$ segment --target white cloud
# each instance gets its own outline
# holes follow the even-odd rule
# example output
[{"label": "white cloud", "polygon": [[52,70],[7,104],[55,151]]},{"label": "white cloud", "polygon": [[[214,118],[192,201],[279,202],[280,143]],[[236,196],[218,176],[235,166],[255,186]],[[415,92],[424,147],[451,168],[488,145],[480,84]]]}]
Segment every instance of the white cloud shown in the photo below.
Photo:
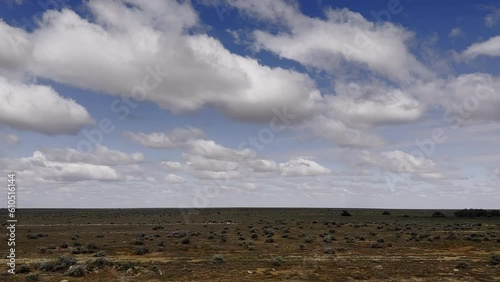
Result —
[{"label": "white cloud", "polygon": [[[29,60],[25,70],[34,75],[70,85],[123,97],[134,97],[155,102],[161,107],[176,112],[194,111],[207,105],[216,108],[228,116],[236,119],[253,122],[268,122],[273,116],[273,109],[285,105],[299,117],[304,117],[314,111],[316,102],[322,98],[312,79],[296,71],[264,66],[254,59],[231,53],[216,39],[207,35],[189,31],[198,27],[198,17],[189,2],[163,1],[93,1],[87,3],[93,22],[68,9],[47,11],[43,16],[39,27],[31,33],[15,30],[18,40],[10,40],[12,47],[8,46],[0,52],[0,62],[6,61],[11,69],[23,69],[22,64]],[[0,24],[0,36],[12,32],[13,28],[5,24]]]},{"label": "white cloud", "polygon": [[1,142],[12,145],[17,144],[19,144],[21,141],[20,137],[14,134],[5,134],[0,132],[0,142]]},{"label": "white cloud", "polygon": [[39,151],[35,151],[31,157],[16,159],[2,159],[2,163],[8,164],[9,169],[17,172],[23,179],[30,179],[30,181],[45,182],[74,182],[92,180],[108,181],[120,179],[116,171],[111,167],[107,166],[82,163],[53,162],[48,160],[45,154]]},{"label": "white cloud", "polygon": [[183,183],[187,181],[182,177],[175,174],[169,174],[165,177],[165,181],[168,183],[176,184],[177,183]]},{"label": "white cloud", "polygon": [[427,83],[419,82],[411,85],[404,91],[406,92],[428,108],[435,107],[441,107],[443,111],[438,120],[449,123],[453,126],[457,125],[462,126],[480,123],[481,122],[495,122],[500,121],[500,112],[497,110],[500,105],[500,78],[486,73],[468,73],[435,80]]},{"label": "white cloud", "polygon": [[355,165],[359,167],[370,167],[377,168],[394,173],[408,173],[423,179],[441,179],[445,176],[434,161],[421,157],[417,157],[398,150],[386,151],[378,153],[376,152],[363,151],[355,156]]},{"label": "white cloud", "polygon": [[[219,144],[212,140],[202,139],[192,139],[180,144],[177,148],[182,150],[182,157],[185,162],[169,161],[164,161],[159,164],[169,171],[178,171],[186,173],[199,179],[238,179],[243,178],[248,179],[265,177],[269,177],[279,174],[283,176],[315,176],[330,173],[330,170],[311,160],[300,158],[289,160],[288,162],[277,164],[274,160],[261,158],[256,155],[253,151],[247,148],[237,150],[229,148]],[[148,139],[148,134],[143,136]]]},{"label": "white cloud", "polygon": [[207,140],[197,139],[189,142],[187,150],[188,153],[198,155],[208,159],[225,160],[231,161],[248,159],[255,157],[255,153],[250,150],[251,149],[245,148],[240,150],[236,150],[228,148],[216,143],[212,140]]},{"label": "white cloud", "polygon": [[30,45],[28,33],[20,28],[12,27],[10,26],[0,19],[0,75],[10,75],[13,73],[19,73],[26,67],[28,63]]},{"label": "white cloud", "polygon": [[361,130],[350,127],[340,121],[321,115],[303,124],[304,129],[311,132],[314,135],[341,146],[352,147],[376,147],[385,144],[385,141],[380,137],[366,130]]},{"label": "white cloud", "polygon": [[[367,85],[357,99],[345,95],[323,98],[312,79],[307,75],[292,70],[262,65],[258,60],[230,53],[217,39],[196,31],[199,24],[197,14],[189,2],[163,1],[91,1],[86,3],[92,17],[84,18],[68,9],[46,11],[38,28],[29,33],[4,24],[0,25],[0,35],[12,33],[19,40],[9,40],[15,48],[5,49],[5,54],[0,52],[0,61],[15,60],[6,64],[10,70],[25,69],[30,74],[63,83],[127,98],[132,96],[151,101],[175,113],[196,110],[206,106],[215,108],[231,118],[253,122],[268,122],[276,117],[275,110],[285,108],[294,116],[289,124],[308,128],[316,136],[344,146],[371,146],[383,143],[381,138],[359,130],[387,123],[413,121],[419,117],[423,108],[405,93],[396,88],[373,86],[376,90]],[[317,68],[340,72],[337,62],[370,70],[398,81],[406,81],[431,74],[408,52],[406,45],[412,34],[400,27],[390,24],[379,25],[368,21],[359,14],[346,10],[327,10],[327,20],[306,17],[296,7],[280,1],[244,2],[235,1],[234,5],[268,20],[284,25],[293,34],[286,44],[280,41],[288,35],[275,35],[256,32],[264,36],[270,36],[269,42],[257,36],[257,43],[278,53],[283,46],[297,53],[280,55]],[[174,133],[133,134],[126,131],[125,136],[150,148],[173,148],[183,141]],[[190,138],[204,138],[197,132],[180,132]],[[315,123],[319,120],[324,122],[320,129]],[[365,49],[351,48],[362,43]],[[113,107],[113,111],[121,113],[120,107]],[[266,46],[276,39],[276,46]],[[348,136],[362,136],[356,140]],[[347,122],[351,118],[358,123]],[[19,50],[17,57],[13,50]],[[363,96],[369,101],[361,101]]]},{"label": "white cloud", "polygon": [[222,171],[231,171],[238,170],[240,167],[238,163],[233,161],[225,160],[225,157],[224,160],[211,158],[207,158],[204,156],[199,155],[195,155],[185,154],[184,158],[188,167],[194,170],[208,170],[217,172]]},{"label": "white cloud", "polygon": [[99,144],[95,146],[94,151],[90,153],[84,153],[72,148],[66,148],[62,149],[54,148],[43,149],[41,150],[48,161],[67,163],[80,163],[100,165],[125,165],[136,164],[144,162],[145,157],[144,157],[143,153],[138,152],[130,154],[115,150],[110,149],[107,147]]},{"label": "white cloud", "polygon": [[77,134],[83,126],[95,123],[85,108],[74,101],[62,97],[54,91],[51,87],[42,85],[32,84],[24,84],[20,82],[10,80],[4,77],[0,76],[0,124],[8,126],[15,129],[32,131],[51,135],[58,134]]},{"label": "white cloud", "polygon": [[452,38],[456,38],[463,37],[464,35],[463,31],[460,28],[456,27],[451,29],[448,35],[448,37]]},{"label": "white cloud", "polygon": [[249,167],[251,168],[253,172],[260,173],[273,172],[277,171],[278,167],[278,165],[275,161],[266,159],[253,159],[255,160],[250,160],[248,163]]},{"label": "white cloud", "polygon": [[320,165],[314,161],[303,158],[296,158],[284,163],[279,164],[280,171],[282,176],[315,176],[329,174],[331,173],[331,170],[324,167]]},{"label": "white cloud", "polygon": [[473,44],[470,46],[462,53],[464,57],[469,58],[474,58],[481,55],[496,57],[494,56],[500,56],[500,36],[495,36],[483,42]]},{"label": "white cloud", "polygon": [[493,11],[485,17],[485,23],[487,27],[492,28],[500,21],[500,9],[497,9]]},{"label": "white cloud", "polygon": [[282,1],[260,1],[256,2],[240,0],[228,1],[230,4],[244,12],[265,21],[277,23],[284,26],[278,34],[261,31],[255,31],[255,47],[269,50],[282,57],[294,60],[300,63],[337,74],[347,67],[347,62],[351,66],[366,67],[370,70],[397,81],[409,81],[416,77],[429,77],[433,74],[417,61],[405,44],[414,37],[412,33],[397,25],[391,23],[377,24],[369,21],[360,14],[344,9],[335,10],[331,9],[325,11],[326,19],[308,17],[301,13],[296,5],[287,5]]},{"label": "white cloud", "polygon": [[415,121],[424,114],[425,106],[413,97],[403,92],[402,90],[389,87],[380,82],[375,82],[363,84],[354,82],[346,83],[340,82],[335,84],[335,96],[331,95],[326,98],[327,110],[327,114],[335,115],[345,123],[354,126],[368,127],[375,125],[382,125]]},{"label": "white cloud", "polygon": [[189,128],[175,128],[170,131],[166,133],[160,132],[154,132],[149,134],[141,133],[127,132],[123,132],[124,136],[135,142],[140,144],[146,147],[153,148],[174,148],[179,147],[185,145],[189,141],[193,139],[199,139],[205,137],[205,133],[201,130],[197,128],[187,127]]}]

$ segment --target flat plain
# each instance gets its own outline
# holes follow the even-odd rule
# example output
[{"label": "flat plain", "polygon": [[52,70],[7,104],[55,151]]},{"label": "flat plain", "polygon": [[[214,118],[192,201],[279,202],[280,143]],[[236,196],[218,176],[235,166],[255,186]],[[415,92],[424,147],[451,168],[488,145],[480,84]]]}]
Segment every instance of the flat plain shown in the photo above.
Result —
[{"label": "flat plain", "polygon": [[[342,215],[343,209],[241,208],[215,208],[192,211],[175,209],[123,209],[119,210],[23,209],[17,211],[16,246],[16,275],[7,274],[7,263],[2,264],[0,281],[257,281],[500,281],[500,217],[456,218],[451,210],[401,210],[349,209]],[[8,248],[4,232],[3,251]]]}]

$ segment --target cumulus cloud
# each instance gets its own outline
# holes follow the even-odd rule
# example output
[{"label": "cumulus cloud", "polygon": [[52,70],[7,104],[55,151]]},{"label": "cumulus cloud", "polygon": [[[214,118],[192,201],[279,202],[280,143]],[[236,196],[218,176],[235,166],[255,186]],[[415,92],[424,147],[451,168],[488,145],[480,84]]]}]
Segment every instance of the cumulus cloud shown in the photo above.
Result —
[{"label": "cumulus cloud", "polygon": [[[283,163],[278,163],[273,160],[258,157],[253,151],[247,148],[239,149],[232,149],[219,144],[212,140],[206,139],[191,139],[179,144],[176,148],[181,149],[182,153],[183,162],[171,161],[164,161],[159,164],[168,171],[176,171],[186,173],[199,179],[231,179],[268,177],[273,175],[290,176],[316,176],[330,173],[330,170],[311,160],[303,158],[293,159]],[[149,135],[145,134],[142,136],[148,140]]]},{"label": "cumulus cloud", "polygon": [[463,31],[460,28],[456,27],[451,29],[448,35],[448,37],[452,38],[456,38],[463,37],[464,35]]},{"label": "cumulus cloud", "polygon": [[303,128],[306,132],[310,132],[314,135],[341,146],[346,147],[376,147],[385,144],[385,141],[380,137],[368,130],[362,130],[350,127],[344,123],[338,120],[326,117],[325,115],[320,115],[309,121],[303,123]]},{"label": "cumulus cloud", "polygon": [[62,97],[48,86],[33,84],[26,84],[0,76],[0,123],[15,129],[32,131],[51,135],[60,134],[77,134],[83,126],[95,123],[85,108],[74,101]]},{"label": "cumulus cloud", "polygon": [[314,161],[303,158],[296,158],[284,163],[279,163],[280,172],[282,176],[315,176],[327,174],[331,173],[331,170],[324,167],[320,165]]},{"label": "cumulus cloud", "polygon": [[155,132],[147,134],[145,133],[136,133],[127,131],[123,133],[125,137],[148,148],[174,148],[179,147],[183,145],[190,140],[203,138],[206,136],[204,132],[197,128],[189,127],[187,128],[175,128],[170,131],[165,133],[161,132]]},{"label": "cumulus cloud", "polygon": [[495,57],[500,56],[500,36],[495,36],[483,42],[475,43],[468,47],[462,54],[465,58],[474,58],[481,55]]},{"label": "cumulus cloud", "polygon": [[337,73],[346,67],[346,63],[350,63],[350,66],[357,65],[394,80],[399,81],[409,81],[416,77],[431,77],[432,73],[423,66],[408,50],[406,43],[414,37],[412,33],[397,25],[391,23],[377,24],[366,19],[360,14],[344,9],[327,9],[325,13],[326,19],[312,18],[302,14],[296,5],[288,5],[283,1],[258,1],[228,0],[230,4],[245,13],[258,18],[264,21],[277,23],[282,30],[278,34],[264,31],[255,31],[255,46],[260,49],[270,50],[281,57],[297,61],[302,64],[320,69]]},{"label": "cumulus cloud", "polygon": [[215,107],[228,116],[236,119],[253,122],[268,122],[273,115],[272,109],[286,105],[298,115],[303,117],[314,111],[316,102],[321,96],[312,79],[302,73],[277,67],[264,66],[254,59],[231,53],[216,39],[205,34],[190,31],[198,27],[198,16],[189,2],[136,0],[132,1],[90,1],[86,4],[94,22],[82,17],[67,8],[60,11],[50,10],[43,14],[39,27],[29,34],[4,24],[0,24],[0,36],[15,31],[14,40],[7,40],[1,44],[11,44],[0,53],[0,62],[7,61],[12,70],[27,61],[26,69],[34,75],[67,84],[123,97],[130,97],[156,102],[160,107],[176,112],[194,111],[206,106]]},{"label": "cumulus cloud", "polygon": [[179,183],[183,183],[187,181],[182,177],[175,174],[169,174],[165,177],[165,181],[168,183],[176,184]]},{"label": "cumulus cloud", "polygon": [[119,180],[119,177],[116,171],[110,166],[89,164],[85,163],[79,163],[55,162],[48,160],[46,155],[39,151],[35,151],[32,156],[18,159],[1,159],[2,165],[12,171],[15,171],[24,178],[40,182],[74,182],[92,180],[106,181]]},{"label": "cumulus cloud", "polygon": [[121,151],[111,149],[101,145],[96,145],[95,149],[90,153],[83,153],[71,148],[45,148],[35,151],[32,156],[19,158],[0,158],[0,170],[5,172],[8,171],[15,171],[18,175],[24,179],[28,179],[33,183],[65,183],[85,181],[125,181],[143,180],[147,178],[144,170],[141,166],[144,162],[144,155],[141,153],[133,153],[129,154]]},{"label": "cumulus cloud", "polygon": [[424,179],[442,179],[445,175],[434,161],[421,157],[417,157],[407,153],[397,150],[392,151],[376,152],[362,151],[355,156],[355,165],[358,167],[366,167],[377,168],[394,173],[408,173],[414,176]]},{"label": "cumulus cloud", "polygon": [[138,152],[130,154],[115,150],[109,149],[108,147],[98,144],[91,153],[84,153],[72,148],[66,148],[62,149],[56,148],[49,148],[41,150],[46,160],[54,162],[69,163],[81,163],[99,165],[126,165],[142,163],[145,159],[143,153]]},{"label": "cumulus cloud", "polygon": [[376,81],[369,83],[360,83],[352,82],[348,83],[340,82],[335,84],[335,88],[336,95],[328,96],[326,99],[327,114],[334,115],[347,124],[354,126],[369,127],[375,125],[383,125],[408,122],[415,121],[423,115],[426,106],[400,89],[389,87],[380,82]]},{"label": "cumulus cloud", "polygon": [[441,117],[445,122],[461,126],[485,122],[500,121],[500,112],[497,110],[500,105],[500,78],[484,73],[470,73],[444,79],[440,79],[427,83],[417,83],[408,88],[407,91],[429,106],[440,106],[444,111]]}]

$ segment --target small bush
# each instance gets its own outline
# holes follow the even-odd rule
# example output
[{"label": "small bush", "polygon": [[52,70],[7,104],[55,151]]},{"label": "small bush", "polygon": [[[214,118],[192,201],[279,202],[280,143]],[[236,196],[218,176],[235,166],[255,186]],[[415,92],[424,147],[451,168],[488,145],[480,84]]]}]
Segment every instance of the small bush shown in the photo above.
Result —
[{"label": "small bush", "polygon": [[330,243],[334,240],[336,239],[334,237],[330,235],[326,235],[325,237],[324,235],[323,242],[328,243]]},{"label": "small bush", "polygon": [[495,265],[500,265],[500,255],[492,255],[490,259],[490,264]]},{"label": "small bush", "polygon": [[284,262],[283,261],[282,257],[278,256],[279,257],[275,257],[272,259],[271,260],[273,266],[282,266],[280,265]]},{"label": "small bush", "polygon": [[106,253],[104,251],[100,251],[96,253],[95,252],[94,257],[102,257],[106,256]]},{"label": "small bush", "polygon": [[72,257],[66,256],[65,257],[64,255],[59,257],[55,264],[55,271],[64,270],[68,269],[69,268],[77,263],[76,259]]},{"label": "small bush", "polygon": [[22,265],[20,266],[16,269],[16,273],[21,274],[23,274],[31,272],[31,270],[29,266],[27,265]]},{"label": "small bush", "polygon": [[347,210],[343,210],[341,214],[341,216],[351,216],[351,215]]},{"label": "small bush", "polygon": [[139,238],[137,239],[132,243],[135,245],[144,245],[144,240],[143,238]]},{"label": "small bush", "polygon": [[432,215],[433,218],[442,218],[446,216],[441,212],[434,212]]},{"label": "small bush", "polygon": [[97,269],[112,265],[112,262],[110,261],[106,258],[102,257],[97,257],[99,258],[92,259],[88,261],[86,265],[87,269]]},{"label": "small bush", "polygon": [[387,211],[385,211],[381,214],[384,215],[391,215],[391,213]]},{"label": "small bush", "polygon": [[55,264],[52,262],[40,262],[35,264],[35,269],[43,271],[51,272],[54,271],[55,267]]},{"label": "small bush", "polygon": [[185,237],[181,242],[183,244],[190,244],[191,241],[189,237]]},{"label": "small bush", "polygon": [[306,243],[312,243],[313,241],[313,239],[309,236],[305,238],[304,241]]},{"label": "small bush", "polygon": [[383,243],[377,242],[378,243],[373,243],[371,246],[371,248],[385,248],[385,245]]},{"label": "small bush", "polygon": [[97,244],[92,243],[90,243],[87,245],[87,249],[90,250],[96,250],[100,248],[96,245]]},{"label": "small bush", "polygon": [[468,263],[464,261],[459,261],[456,267],[456,268],[461,269],[468,269],[470,268],[469,263]]},{"label": "small bush", "polygon": [[266,238],[266,243],[274,243],[274,238],[273,237],[270,237]]},{"label": "small bush", "polygon": [[77,247],[72,250],[72,254],[86,254],[91,252],[91,251],[84,247],[77,246]]},{"label": "small bush", "polygon": [[134,254],[137,255],[144,255],[150,252],[149,251],[146,247],[139,247],[135,249]]},{"label": "small bush", "polygon": [[224,257],[222,255],[218,254],[217,254],[212,257],[212,262],[215,264],[221,264],[225,262]]},{"label": "small bush", "polygon": [[329,248],[325,248],[324,252],[327,254],[334,254],[335,252],[333,248],[327,247]]},{"label": "small bush", "polygon": [[81,277],[85,275],[85,270],[84,266],[80,265],[74,265],[70,267],[66,274],[66,275],[74,277]]},{"label": "small bush", "polygon": [[25,278],[27,282],[34,282],[39,281],[39,274],[33,273],[32,274],[28,274]]}]

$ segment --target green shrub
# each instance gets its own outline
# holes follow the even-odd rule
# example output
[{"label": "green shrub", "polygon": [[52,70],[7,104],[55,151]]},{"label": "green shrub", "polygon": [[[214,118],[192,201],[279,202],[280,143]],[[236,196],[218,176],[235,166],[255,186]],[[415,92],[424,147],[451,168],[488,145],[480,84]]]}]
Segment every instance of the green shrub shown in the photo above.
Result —
[{"label": "green shrub", "polygon": [[469,263],[464,261],[459,261],[456,267],[456,268],[461,269],[466,269],[470,268]]},{"label": "green shrub", "polygon": [[492,255],[490,259],[490,263],[493,265],[500,265],[500,255]]},{"label": "green shrub", "polygon": [[95,258],[88,261],[86,265],[87,269],[96,269],[103,268],[107,266],[111,266],[113,263],[109,260],[107,258],[101,257],[97,257],[99,258]]},{"label": "green shrub", "polygon": [[217,254],[212,257],[212,262],[215,264],[221,264],[225,262],[225,260],[223,256],[219,254]]},{"label": "green shrub", "polygon": [[341,214],[341,216],[351,216],[351,215],[347,210],[343,210]]},{"label": "green shrub", "polygon": [[74,265],[69,268],[69,269],[66,273],[66,275],[74,277],[81,277],[85,275],[85,270],[84,266],[80,265]]},{"label": "green shrub", "polygon": [[139,247],[135,249],[134,254],[137,255],[143,255],[149,253],[149,250],[145,247]]},{"label": "green shrub", "polygon": [[23,274],[31,272],[31,270],[29,266],[27,265],[23,265],[19,266],[16,270],[16,273]]},{"label": "green shrub", "polygon": [[437,211],[439,212],[434,212],[432,215],[433,218],[442,218],[446,216],[441,212]]},{"label": "green shrub", "polygon": [[25,278],[26,281],[29,282],[34,282],[39,281],[39,274],[35,273],[31,273],[33,274],[28,274]]},{"label": "green shrub", "polygon": [[283,261],[282,257],[278,256],[279,257],[275,257],[271,259],[272,265],[275,266],[282,266],[280,265],[284,262]]},{"label": "green shrub", "polygon": [[327,254],[334,254],[335,252],[333,248],[329,247],[327,248],[325,248],[324,252]]}]

